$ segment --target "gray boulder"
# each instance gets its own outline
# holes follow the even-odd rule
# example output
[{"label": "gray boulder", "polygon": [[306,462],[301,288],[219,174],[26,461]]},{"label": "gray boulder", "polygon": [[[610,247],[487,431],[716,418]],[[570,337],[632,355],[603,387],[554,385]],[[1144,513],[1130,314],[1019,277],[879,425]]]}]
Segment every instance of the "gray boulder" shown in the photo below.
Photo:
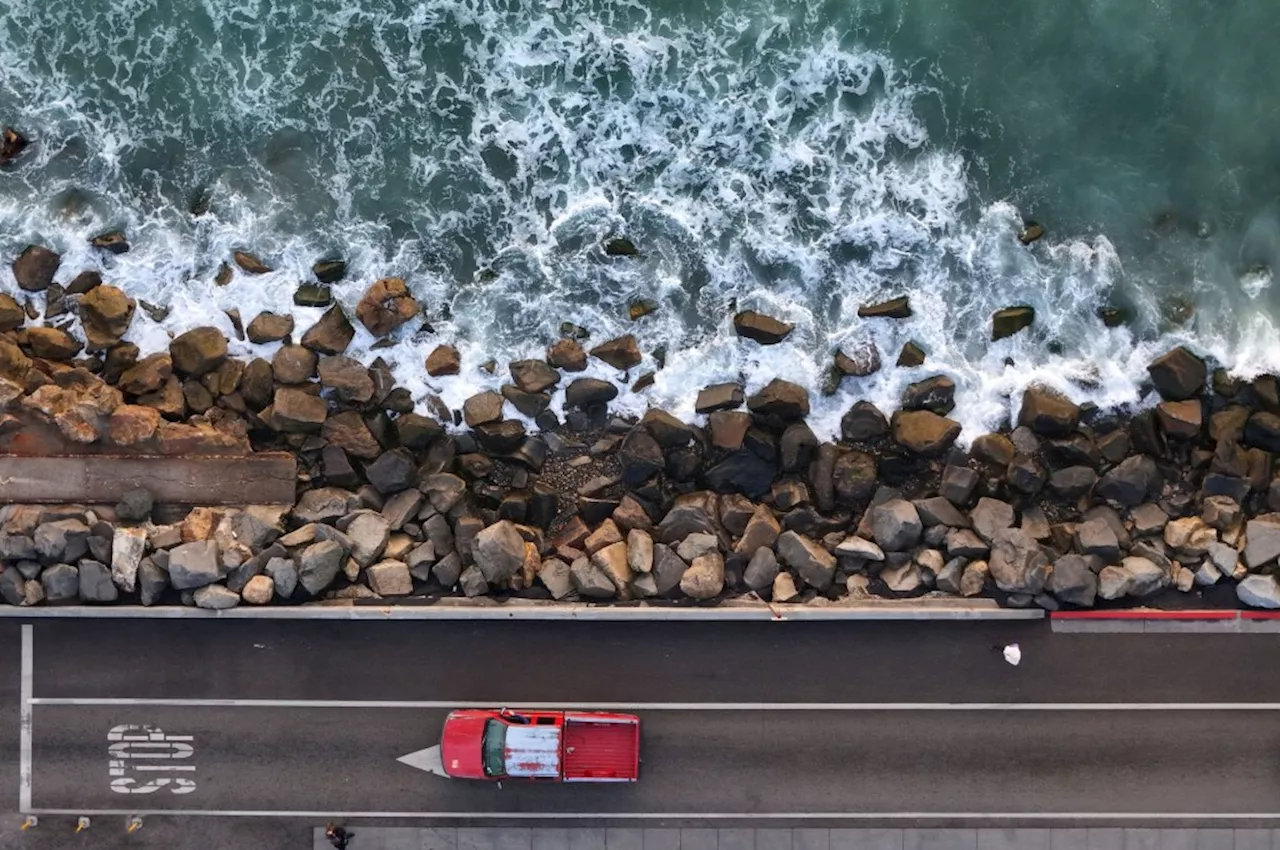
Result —
[{"label": "gray boulder", "polygon": [[571,576],[570,566],[558,558],[552,558],[542,562],[538,572],[538,578],[556,600],[561,600],[570,596],[575,591]]},{"label": "gray boulder", "polygon": [[961,557],[953,557],[945,563],[942,569],[937,575],[935,583],[937,590],[952,594],[959,594],[961,590],[964,571],[968,561]]},{"label": "gray boulder", "polygon": [[216,535],[221,546],[225,547],[232,541],[241,544],[255,553],[268,546],[279,538],[283,531],[281,525],[282,511],[264,506],[252,506],[245,509],[230,512],[220,521]]},{"label": "gray boulder", "polygon": [[112,578],[118,588],[129,594],[135,590],[138,569],[147,547],[147,535],[144,529],[121,527],[115,529],[112,542],[111,567]]},{"label": "gray boulder", "polygon": [[1007,528],[996,533],[993,538],[991,555],[989,561],[990,574],[1001,590],[1011,593],[1039,594],[1046,585],[1050,566],[1048,558],[1036,540],[1023,529]]},{"label": "gray boulder", "polygon": [[458,584],[466,597],[472,598],[484,595],[488,592],[488,583],[484,575],[476,565],[470,565],[460,573]]},{"label": "gray boulder", "polygon": [[36,553],[43,563],[70,562],[76,561],[88,554],[88,540],[90,529],[79,519],[65,519],[57,521],[42,523],[35,529],[34,542]]},{"label": "gray boulder", "polygon": [[1273,575],[1248,575],[1236,585],[1236,591],[1237,597],[1241,603],[1253,607],[1273,609],[1280,608],[1280,586]]},{"label": "gray boulder", "polygon": [[654,543],[653,575],[655,579],[656,595],[665,596],[673,592],[679,585],[687,566],[685,562],[666,544]]},{"label": "gray boulder", "polygon": [[1244,551],[1244,560],[1249,569],[1255,569],[1280,556],[1280,517],[1274,514],[1250,520],[1246,525],[1246,543]]},{"label": "gray boulder", "polygon": [[412,593],[412,580],[407,564],[393,560],[386,560],[369,567],[365,570],[370,589],[381,596],[404,596]]},{"label": "gray boulder", "polygon": [[1169,585],[1171,576],[1168,571],[1152,561],[1143,557],[1125,557],[1122,562],[1122,568],[1129,574],[1131,581],[1129,595],[1137,597],[1149,595]]},{"label": "gray boulder", "polygon": [[299,524],[332,522],[352,512],[360,507],[360,499],[357,494],[339,488],[325,487],[305,491],[291,513]]},{"label": "gray boulder", "polygon": [[777,553],[782,562],[794,569],[807,584],[821,591],[827,590],[833,582],[837,559],[818,544],[797,532],[789,530],[779,536],[777,544]]},{"label": "gray boulder", "polygon": [[221,585],[215,585],[202,586],[193,592],[193,599],[196,606],[203,609],[222,610],[233,608],[239,605],[241,600],[238,594]]},{"label": "gray boulder", "polygon": [[587,598],[604,599],[613,598],[616,589],[614,583],[604,569],[586,557],[582,557],[575,560],[571,566],[571,582],[579,595]]},{"label": "gray boulder", "polygon": [[968,559],[987,558],[989,551],[989,546],[972,530],[966,528],[950,529],[945,537],[944,542],[948,556],[952,558],[963,558]]},{"label": "gray boulder", "polygon": [[446,588],[452,588],[459,583],[463,567],[461,556],[455,550],[437,561],[431,570],[431,575],[437,583]]},{"label": "gray boulder", "polygon": [[312,596],[317,596],[333,583],[342,567],[345,554],[343,547],[337,541],[325,540],[313,544],[304,549],[298,559],[298,581],[306,592]]},{"label": "gray boulder", "polygon": [[119,592],[112,579],[112,574],[109,568],[103,563],[85,558],[79,565],[79,598],[85,602],[113,602],[117,600]]},{"label": "gray boulder", "polygon": [[165,591],[169,586],[169,574],[149,557],[144,557],[140,563],[137,578],[137,585],[139,590],[141,603],[145,606],[153,605],[160,601]]},{"label": "gray boulder", "polygon": [[0,534],[0,561],[11,563],[22,560],[36,560],[38,556],[33,539],[29,535],[19,534]]},{"label": "gray boulder", "polygon": [[690,564],[697,558],[705,554],[718,551],[719,539],[717,535],[698,532],[689,535],[677,546],[676,551],[681,558]]},{"label": "gray boulder", "polygon": [[680,584],[682,592],[690,598],[703,600],[716,598],[723,589],[725,574],[725,566],[723,557],[719,552],[709,551],[695,558],[682,577]]},{"label": "gray boulder", "polygon": [[264,568],[265,575],[273,581],[275,593],[280,599],[287,600],[292,596],[298,585],[299,577],[297,566],[292,558],[277,557],[269,559]]},{"label": "gray boulder", "polygon": [[367,567],[375,562],[385,550],[391,530],[390,525],[384,516],[371,510],[361,510],[356,512],[345,528],[345,533],[350,542],[349,555],[362,567]]},{"label": "gray boulder", "polygon": [[955,528],[967,528],[970,524],[968,518],[948,500],[940,495],[934,497],[915,500],[911,503],[916,507],[919,517],[925,526],[935,526],[940,525]]},{"label": "gray boulder", "polygon": [[905,551],[919,542],[923,529],[923,524],[916,507],[912,503],[902,499],[891,499],[870,509],[871,518],[870,523],[876,543],[885,551]]},{"label": "gray boulder", "polygon": [[1091,519],[1079,524],[1076,529],[1075,538],[1076,547],[1080,554],[1087,555],[1097,555],[1110,562],[1119,557],[1120,547],[1116,533],[1108,523],[1101,519]]},{"label": "gray boulder", "polygon": [[773,551],[766,547],[760,547],[753,553],[743,575],[744,582],[749,589],[760,592],[772,586],[779,572],[779,563]]},{"label": "gray boulder", "polygon": [[1004,501],[987,497],[982,497],[970,513],[970,517],[973,528],[981,538],[989,544],[993,542],[998,532],[1012,527],[1015,516],[1014,508]]},{"label": "gray boulder", "polygon": [[1099,498],[1106,499],[1127,507],[1134,507],[1145,502],[1149,498],[1158,495],[1162,482],[1160,473],[1153,459],[1145,455],[1135,455],[1126,459],[1102,476],[1095,489],[1095,495]]},{"label": "gray boulder", "polygon": [[178,545],[168,552],[168,568],[170,581],[173,587],[180,590],[194,589],[215,583],[221,577],[217,546],[213,539]]},{"label": "gray boulder", "polygon": [[392,531],[400,531],[405,523],[416,517],[424,502],[425,497],[420,491],[411,488],[395,494],[386,501],[381,512]]},{"label": "gray boulder", "polygon": [[1105,600],[1115,600],[1123,597],[1128,594],[1133,585],[1133,579],[1129,572],[1122,567],[1114,566],[1105,566],[1098,575],[1098,587],[1097,596]]},{"label": "gray boulder", "polygon": [[39,577],[47,600],[51,602],[57,602],[71,600],[77,598],[79,593],[79,573],[75,566],[68,564],[55,564],[44,569]]},{"label": "gray boulder", "polygon": [[25,580],[19,570],[13,566],[6,568],[0,568],[0,595],[8,604],[18,606],[23,604],[25,600]]},{"label": "gray boulder", "polygon": [[838,556],[858,558],[869,561],[881,562],[885,559],[884,551],[872,541],[855,535],[847,537],[835,547],[835,554]]},{"label": "gray boulder", "polygon": [[924,584],[920,567],[913,561],[909,560],[897,565],[884,567],[880,573],[880,577],[890,591],[897,593],[911,593],[920,589]]},{"label": "gray boulder", "polygon": [[524,561],[524,541],[515,525],[506,519],[482,529],[476,536],[473,546],[473,555],[475,563],[490,584],[496,585],[503,584],[520,569]]},{"label": "gray boulder", "polygon": [[1082,607],[1090,607],[1094,605],[1098,590],[1098,578],[1091,568],[1089,560],[1079,555],[1069,554],[1057,559],[1054,563],[1052,573],[1049,579],[1048,589],[1059,601]]},{"label": "gray boulder", "polygon": [[668,511],[656,529],[656,541],[666,544],[677,543],[693,533],[700,532],[715,534],[719,532],[716,522],[700,504],[677,504]]}]

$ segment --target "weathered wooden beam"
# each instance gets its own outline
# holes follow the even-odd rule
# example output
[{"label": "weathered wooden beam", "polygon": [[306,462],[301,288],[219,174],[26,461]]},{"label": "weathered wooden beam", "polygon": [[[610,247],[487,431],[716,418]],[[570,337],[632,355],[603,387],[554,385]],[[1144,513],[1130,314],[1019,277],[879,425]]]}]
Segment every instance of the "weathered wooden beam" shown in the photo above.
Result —
[{"label": "weathered wooden beam", "polygon": [[205,457],[119,456],[97,455],[40,457],[0,455],[0,503],[107,504],[117,502],[125,492],[138,488],[148,489],[157,503],[193,505],[294,504],[297,460],[289,453],[261,453],[247,456]]}]

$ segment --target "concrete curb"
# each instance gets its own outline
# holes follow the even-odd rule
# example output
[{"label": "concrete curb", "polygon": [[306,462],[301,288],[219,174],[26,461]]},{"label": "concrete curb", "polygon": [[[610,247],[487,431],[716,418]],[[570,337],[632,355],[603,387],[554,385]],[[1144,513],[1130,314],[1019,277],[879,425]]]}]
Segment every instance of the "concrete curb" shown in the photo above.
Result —
[{"label": "concrete curb", "polygon": [[446,620],[601,621],[740,621],[745,622],[943,620],[972,621],[986,620],[1021,621],[1044,619],[1044,610],[1000,608],[993,600],[961,603],[940,599],[938,604],[918,601],[902,602],[887,601],[821,606],[770,606],[760,603],[730,603],[715,607],[634,606],[539,603],[471,603],[461,600],[427,605],[390,606],[338,604],[208,610],[182,606],[124,606],[0,607],[0,618],[17,619],[75,618],[88,619],[197,619],[414,621]]},{"label": "concrete curb", "polygon": [[1088,611],[1054,612],[1050,615],[1051,628],[1054,633],[1139,633],[1162,634],[1185,633],[1280,633],[1280,612],[1251,610],[1196,610],[1174,611],[1151,609],[1128,609],[1113,611]]}]

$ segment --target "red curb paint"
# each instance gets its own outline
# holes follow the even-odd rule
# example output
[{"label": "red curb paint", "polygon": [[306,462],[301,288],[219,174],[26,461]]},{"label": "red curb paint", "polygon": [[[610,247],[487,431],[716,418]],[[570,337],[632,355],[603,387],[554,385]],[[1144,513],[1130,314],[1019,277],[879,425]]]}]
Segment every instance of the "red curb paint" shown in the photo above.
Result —
[{"label": "red curb paint", "polygon": [[1275,620],[1280,619],[1280,611],[1258,610],[1247,610],[1240,612],[1241,619],[1250,620]]},{"label": "red curb paint", "polygon": [[1280,618],[1280,612],[1242,612],[1226,610],[1194,610],[1172,611],[1148,610],[1115,610],[1113,611],[1068,611],[1050,612],[1051,619],[1098,620],[1167,620],[1186,621],[1209,620],[1233,620],[1256,613],[1265,615],[1257,619]]}]

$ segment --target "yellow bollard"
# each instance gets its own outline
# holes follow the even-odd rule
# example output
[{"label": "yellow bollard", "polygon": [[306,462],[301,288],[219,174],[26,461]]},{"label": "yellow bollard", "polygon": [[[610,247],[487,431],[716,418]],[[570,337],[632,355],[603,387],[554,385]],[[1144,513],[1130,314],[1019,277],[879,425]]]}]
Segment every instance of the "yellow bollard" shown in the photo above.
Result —
[{"label": "yellow bollard", "polygon": [[126,833],[133,833],[142,827],[143,821],[141,817],[137,816],[132,816],[129,821]]},{"label": "yellow bollard", "polygon": [[38,825],[38,818],[33,815],[29,815],[24,820],[20,828],[21,831],[25,831]]},{"label": "yellow bollard", "polygon": [[77,821],[77,825],[75,831],[77,834],[90,827],[90,818],[86,816],[80,816]]}]

